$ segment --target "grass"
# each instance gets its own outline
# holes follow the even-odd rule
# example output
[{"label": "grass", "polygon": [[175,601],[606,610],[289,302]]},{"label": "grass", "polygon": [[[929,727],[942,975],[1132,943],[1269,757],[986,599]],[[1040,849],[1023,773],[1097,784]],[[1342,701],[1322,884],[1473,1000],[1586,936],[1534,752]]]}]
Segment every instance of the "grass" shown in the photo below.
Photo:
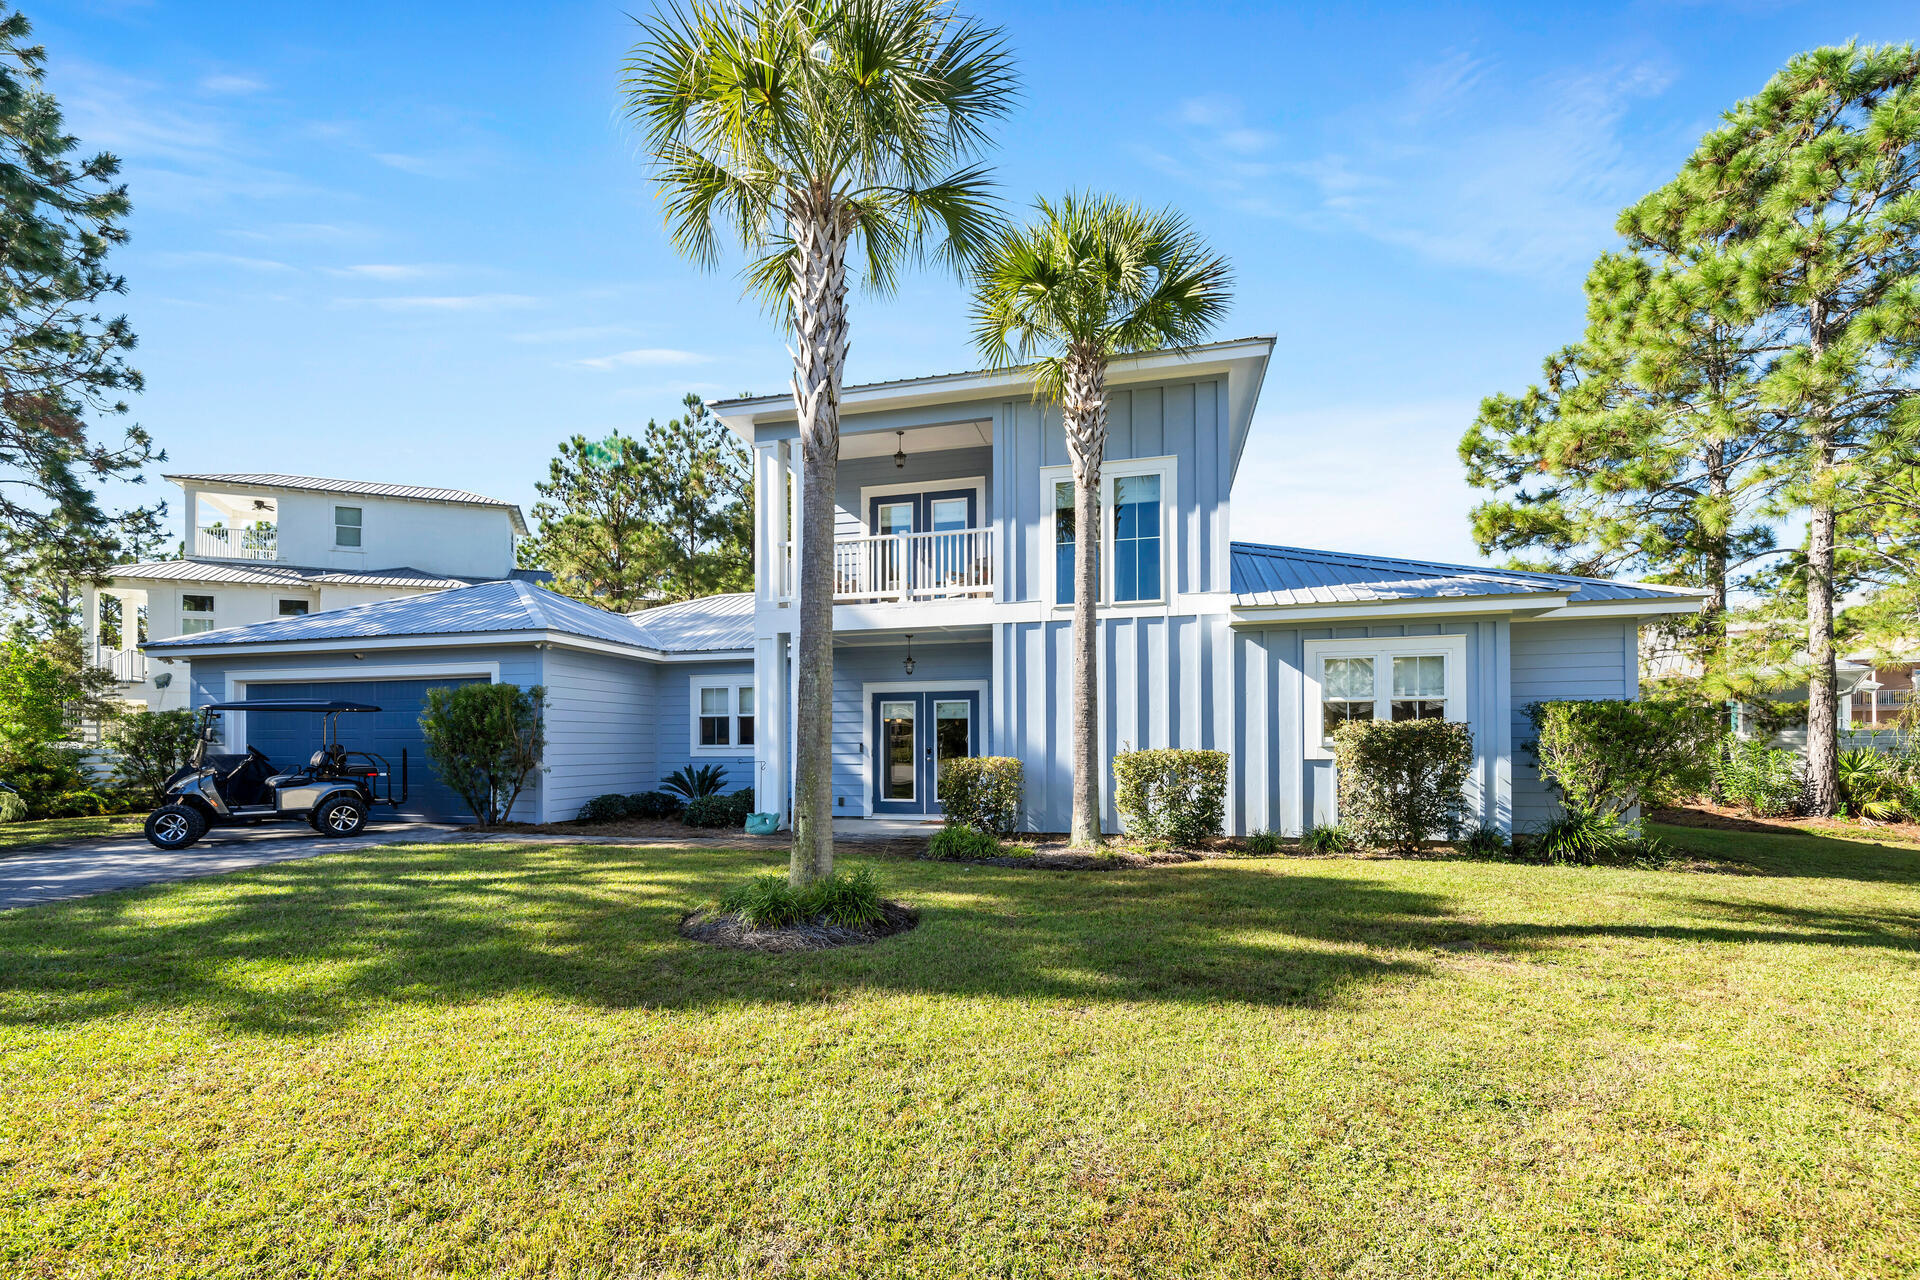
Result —
[{"label": "grass", "polygon": [[0,825],[0,856],[48,845],[95,838],[139,835],[143,832],[146,813],[56,819],[24,820]]},{"label": "grass", "polygon": [[675,934],[683,910],[778,862],[770,853],[505,845],[359,850],[212,879],[0,915],[0,1275],[41,1276],[800,1276],[1295,1275],[1356,1277],[1897,1276],[1920,1268],[1920,849],[1849,839],[1661,828],[1662,838],[1740,874],[1427,860],[1266,858],[1075,874],[895,859],[876,864],[887,893],[923,909],[919,929],[869,946],[778,956],[704,949]]}]

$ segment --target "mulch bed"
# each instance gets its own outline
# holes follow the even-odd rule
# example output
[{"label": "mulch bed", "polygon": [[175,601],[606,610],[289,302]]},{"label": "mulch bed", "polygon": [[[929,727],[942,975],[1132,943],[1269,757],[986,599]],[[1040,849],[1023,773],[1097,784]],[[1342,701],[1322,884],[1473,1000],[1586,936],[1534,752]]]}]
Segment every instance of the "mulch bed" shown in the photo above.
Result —
[{"label": "mulch bed", "polygon": [[1875,823],[1852,819],[1803,817],[1765,818],[1756,817],[1741,810],[1697,799],[1685,806],[1653,810],[1646,815],[1649,821],[1674,826],[1753,833],[1846,836],[1864,835],[1920,843],[1920,823]]},{"label": "mulch bed", "polygon": [[868,944],[915,928],[920,920],[917,912],[895,901],[882,902],[883,921],[861,929],[820,921],[770,929],[754,929],[744,924],[735,913],[692,912],[681,921],[680,934],[688,939],[728,949],[780,953],[821,950],[841,946]]}]

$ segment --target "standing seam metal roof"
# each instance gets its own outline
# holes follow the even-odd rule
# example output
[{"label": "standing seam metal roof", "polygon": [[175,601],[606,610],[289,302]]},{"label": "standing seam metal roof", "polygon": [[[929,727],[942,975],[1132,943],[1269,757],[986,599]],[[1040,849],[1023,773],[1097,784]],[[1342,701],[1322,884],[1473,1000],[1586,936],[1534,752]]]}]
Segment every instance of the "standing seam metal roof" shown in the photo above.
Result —
[{"label": "standing seam metal roof", "polygon": [[1570,593],[1569,603],[1621,600],[1687,599],[1699,594],[1686,589],[1579,577],[1260,544],[1232,543],[1231,584],[1238,605],[1255,606],[1362,603],[1457,597]]}]

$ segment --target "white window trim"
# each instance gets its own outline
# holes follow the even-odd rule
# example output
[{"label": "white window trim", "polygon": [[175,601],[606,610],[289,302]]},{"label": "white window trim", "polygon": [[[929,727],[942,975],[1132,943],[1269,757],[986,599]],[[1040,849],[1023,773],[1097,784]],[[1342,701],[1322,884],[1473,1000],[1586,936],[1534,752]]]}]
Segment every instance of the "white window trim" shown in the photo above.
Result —
[{"label": "white window trim", "polygon": [[[334,550],[357,551],[365,551],[366,507],[340,503],[332,505],[332,518],[334,533]],[[356,510],[360,515],[360,525],[354,526],[359,530],[360,542],[350,546],[339,541],[342,526],[339,517],[339,512],[346,509]]]},{"label": "white window trim", "polygon": [[870,523],[871,499],[921,494],[934,491],[971,490],[976,496],[975,508],[976,522],[972,528],[986,527],[990,518],[986,506],[985,477],[976,476],[942,480],[915,481],[861,486],[857,522],[861,530],[869,536],[877,533]]},{"label": "white window trim", "polygon": [[[1157,457],[1104,461],[1100,483],[1100,597],[1096,607],[1099,611],[1162,610],[1172,606],[1177,590],[1180,521],[1174,517],[1178,497],[1177,458],[1171,454]],[[1161,475],[1162,594],[1158,598],[1120,602],[1113,600],[1113,530],[1108,514],[1113,510],[1114,481],[1118,478],[1154,474]],[[1073,480],[1071,465],[1042,467],[1042,547],[1044,603],[1049,610],[1062,613],[1071,612],[1072,604],[1059,602],[1053,502],[1057,484]]]},{"label": "white window trim", "polygon": [[[206,630],[219,630],[219,602],[218,593],[209,590],[180,591],[177,598],[177,612],[180,628],[177,635],[200,634],[186,631],[186,624],[189,619],[196,620],[206,619],[211,625]],[[213,609],[208,612],[190,612],[186,609],[185,600],[188,596],[203,596],[213,602]]]},{"label": "white window trim", "polygon": [[1302,717],[1306,760],[1330,760],[1335,753],[1323,743],[1322,685],[1325,660],[1332,658],[1372,657],[1375,661],[1375,690],[1376,716],[1385,718],[1391,698],[1391,659],[1395,657],[1440,656],[1446,660],[1445,696],[1448,721],[1466,722],[1468,718],[1466,702],[1466,637],[1462,635],[1437,635],[1429,636],[1321,639],[1304,641]]},{"label": "white window trim", "polygon": [[979,719],[974,727],[980,739],[982,754],[991,754],[993,745],[989,739],[988,681],[982,680],[954,680],[921,679],[913,680],[863,682],[861,696],[861,773],[862,783],[860,817],[873,818],[874,746],[872,728],[872,702],[875,694],[914,694],[955,692],[976,693],[979,697]]},{"label": "white window trim", "polygon": [[[689,678],[689,752],[694,757],[744,758],[753,756],[758,749],[759,725],[756,717],[756,743],[743,748],[739,742],[740,690],[755,690],[756,684],[754,674],[747,673],[727,676],[693,676]],[[705,746],[700,741],[700,692],[707,688],[725,688],[728,692],[729,743],[724,746]]]}]

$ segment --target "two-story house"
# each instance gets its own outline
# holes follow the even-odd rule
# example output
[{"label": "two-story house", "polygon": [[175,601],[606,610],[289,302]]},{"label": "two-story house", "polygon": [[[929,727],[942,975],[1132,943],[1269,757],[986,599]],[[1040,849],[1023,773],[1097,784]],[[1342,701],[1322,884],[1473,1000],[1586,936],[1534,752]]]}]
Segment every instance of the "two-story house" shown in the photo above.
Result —
[{"label": "two-story house", "polygon": [[[1699,595],[1667,588],[1231,541],[1232,493],[1273,342],[1258,337],[1116,360],[1108,378],[1110,435],[1101,483],[1099,639],[1102,748],[1205,747],[1230,752],[1229,831],[1288,831],[1335,817],[1330,732],[1344,719],[1443,717],[1470,725],[1478,754],[1469,797],[1480,821],[1509,830],[1547,817],[1553,805],[1525,758],[1526,704],[1544,697],[1636,697],[1640,621],[1699,608]],[[1069,817],[1071,481],[1058,413],[1036,402],[1021,372],[983,371],[849,387],[843,392],[834,561],[834,809],[848,818],[936,816],[942,762],[984,752],[1023,760],[1029,829],[1064,831]],[[527,817],[564,820],[594,793],[641,790],[688,761],[722,762],[733,786],[752,785],[760,810],[788,813],[793,761],[797,495],[804,466],[788,397],[717,401],[712,411],[754,451],[756,590],[619,617],[523,583],[494,584],[149,643],[148,654],[190,664],[194,702],[352,690],[354,681],[394,680],[401,699],[426,682],[497,678],[548,687],[546,776],[522,809]]]},{"label": "two-story house", "polygon": [[183,493],[184,555],[179,559],[116,566],[110,584],[86,592],[85,615],[96,662],[120,678],[124,697],[158,710],[187,707],[189,689],[164,666],[154,666],[139,647],[142,641],[181,637],[515,576],[515,541],[528,531],[516,505],[460,490],[276,474],[167,474]]}]

